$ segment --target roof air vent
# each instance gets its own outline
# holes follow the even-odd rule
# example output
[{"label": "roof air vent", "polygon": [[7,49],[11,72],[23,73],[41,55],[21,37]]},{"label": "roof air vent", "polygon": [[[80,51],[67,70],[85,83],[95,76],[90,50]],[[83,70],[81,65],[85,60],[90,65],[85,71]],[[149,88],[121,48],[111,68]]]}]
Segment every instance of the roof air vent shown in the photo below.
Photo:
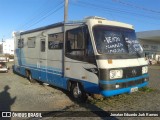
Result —
[{"label": "roof air vent", "polygon": [[95,16],[88,16],[90,17],[85,17],[85,19],[95,19],[102,20],[106,20],[106,19],[101,17]]}]

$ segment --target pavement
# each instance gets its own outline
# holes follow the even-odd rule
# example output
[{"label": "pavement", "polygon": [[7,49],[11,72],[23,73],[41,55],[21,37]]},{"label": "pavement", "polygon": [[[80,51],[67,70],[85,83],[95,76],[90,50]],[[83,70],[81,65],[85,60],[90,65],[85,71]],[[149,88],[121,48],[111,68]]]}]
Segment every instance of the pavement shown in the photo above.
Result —
[{"label": "pavement", "polygon": [[160,65],[153,65],[149,66],[149,79],[150,79],[149,83],[149,87],[160,90]]}]

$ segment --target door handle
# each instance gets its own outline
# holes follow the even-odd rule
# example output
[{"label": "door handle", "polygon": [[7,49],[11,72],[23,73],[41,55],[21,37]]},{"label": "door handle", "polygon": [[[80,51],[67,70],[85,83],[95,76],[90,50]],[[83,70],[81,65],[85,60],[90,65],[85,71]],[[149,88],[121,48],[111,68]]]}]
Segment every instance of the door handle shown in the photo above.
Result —
[{"label": "door handle", "polygon": [[70,70],[70,68],[66,68],[66,70]]}]

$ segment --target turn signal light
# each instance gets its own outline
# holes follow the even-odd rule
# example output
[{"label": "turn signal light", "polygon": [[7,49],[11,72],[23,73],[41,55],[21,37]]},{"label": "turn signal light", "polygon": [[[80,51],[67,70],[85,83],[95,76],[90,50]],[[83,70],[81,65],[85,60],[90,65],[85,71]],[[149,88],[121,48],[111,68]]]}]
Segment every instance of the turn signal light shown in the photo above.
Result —
[{"label": "turn signal light", "polygon": [[108,59],[108,64],[112,64],[112,59]]}]

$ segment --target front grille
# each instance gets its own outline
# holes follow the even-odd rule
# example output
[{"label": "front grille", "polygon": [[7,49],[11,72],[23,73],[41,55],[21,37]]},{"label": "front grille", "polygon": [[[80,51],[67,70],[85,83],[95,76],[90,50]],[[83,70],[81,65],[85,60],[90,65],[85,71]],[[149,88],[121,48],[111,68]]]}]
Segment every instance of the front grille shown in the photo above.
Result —
[{"label": "front grille", "polygon": [[124,86],[127,87],[125,86],[130,87],[143,83],[144,80],[143,79],[139,79],[141,80],[131,81],[123,84],[127,84]]},{"label": "front grille", "polygon": [[127,68],[124,68],[123,71],[123,78],[130,78],[140,76],[142,75],[142,67],[131,67]]}]

